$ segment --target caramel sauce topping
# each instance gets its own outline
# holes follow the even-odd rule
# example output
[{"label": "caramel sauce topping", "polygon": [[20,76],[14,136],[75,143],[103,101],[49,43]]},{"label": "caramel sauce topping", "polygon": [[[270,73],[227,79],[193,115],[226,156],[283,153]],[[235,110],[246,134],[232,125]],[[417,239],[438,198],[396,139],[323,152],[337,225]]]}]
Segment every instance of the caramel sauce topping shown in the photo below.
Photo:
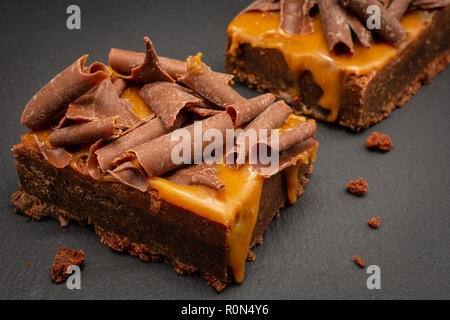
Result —
[{"label": "caramel sauce topping", "polygon": [[296,34],[292,35],[287,34],[280,29],[280,12],[248,12],[237,16],[228,27],[228,35],[231,40],[229,53],[234,55],[240,44],[248,43],[255,47],[274,49],[281,51],[293,75],[294,87],[289,93],[293,95],[299,95],[299,88],[298,79],[303,72],[308,71],[312,73],[314,80],[323,90],[323,94],[318,103],[323,108],[330,110],[327,121],[336,121],[341,103],[343,84],[349,75],[361,75],[380,69],[396,56],[407,43],[417,38],[420,33],[431,21],[432,14],[425,11],[414,11],[404,15],[401,22],[407,33],[406,40],[399,47],[395,47],[385,42],[380,41],[373,43],[370,48],[365,48],[355,40],[354,47],[354,54],[350,57],[341,57],[330,53],[321,23],[320,13],[311,18],[314,31],[307,35]]}]

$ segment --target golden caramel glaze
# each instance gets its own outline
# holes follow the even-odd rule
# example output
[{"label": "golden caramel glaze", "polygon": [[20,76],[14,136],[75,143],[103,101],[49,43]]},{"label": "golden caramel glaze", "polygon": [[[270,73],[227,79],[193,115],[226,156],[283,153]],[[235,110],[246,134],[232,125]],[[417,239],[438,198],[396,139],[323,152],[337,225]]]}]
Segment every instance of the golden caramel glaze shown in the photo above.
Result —
[{"label": "golden caramel glaze", "polygon": [[127,88],[126,88],[120,97],[123,99],[128,99],[133,105],[133,110],[137,116],[141,119],[144,119],[152,114],[153,114],[152,110],[147,106],[143,100],[139,95],[140,87],[138,86],[131,86]]},{"label": "golden caramel glaze", "polygon": [[354,54],[350,57],[341,57],[330,53],[321,23],[320,13],[312,17],[313,32],[307,35],[296,34],[292,35],[287,34],[279,28],[280,20],[280,12],[247,12],[239,15],[228,25],[228,37],[232,40],[228,53],[234,55],[240,44],[247,43],[255,47],[279,50],[283,55],[293,75],[294,86],[289,94],[294,95],[299,95],[299,86],[298,79],[303,72],[308,71],[312,73],[314,80],[323,90],[323,94],[318,103],[322,107],[331,111],[326,120],[332,122],[337,120],[340,107],[344,81],[350,74],[362,75],[382,68],[397,55],[405,45],[417,38],[421,31],[430,23],[433,14],[425,11],[414,11],[404,15],[401,22],[407,33],[406,39],[396,47],[381,41],[373,42],[370,48],[365,48],[356,41],[354,45]]}]

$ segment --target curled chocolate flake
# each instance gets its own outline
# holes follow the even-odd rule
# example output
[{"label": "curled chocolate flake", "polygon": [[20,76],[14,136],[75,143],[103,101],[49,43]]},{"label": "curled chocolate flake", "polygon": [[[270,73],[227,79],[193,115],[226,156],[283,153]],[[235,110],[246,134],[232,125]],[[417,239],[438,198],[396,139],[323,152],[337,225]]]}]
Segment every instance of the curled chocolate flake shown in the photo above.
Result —
[{"label": "curled chocolate flake", "polygon": [[117,124],[117,118],[114,117],[86,123],[78,124],[56,130],[51,133],[49,137],[49,141],[53,146],[62,147],[73,145],[78,145],[86,143],[92,143],[100,139],[117,137],[120,133],[120,129]]},{"label": "curled chocolate flake", "polygon": [[186,66],[185,61],[164,57],[159,56],[159,59],[160,63],[169,75],[175,79],[179,76],[183,75],[186,71]]},{"label": "curled chocolate flake", "polygon": [[260,129],[265,129],[267,130],[279,128],[282,125],[292,112],[292,109],[284,101],[280,100],[270,106],[260,114],[251,122],[244,128],[244,131],[251,129],[258,131]]},{"label": "curled chocolate flake", "polygon": [[[279,138],[278,149],[274,151],[282,151],[286,150],[294,145],[302,142],[307,140],[315,135],[317,128],[315,120],[310,120],[301,123],[290,129],[285,130],[278,134]],[[271,147],[270,138],[268,140],[268,146]]]},{"label": "curled chocolate flake", "polygon": [[186,106],[186,110],[188,110],[188,111],[198,115],[201,117],[208,117],[216,115],[224,111],[210,108],[193,106]]},{"label": "curled chocolate flake", "polygon": [[365,21],[366,21],[370,18],[372,14],[370,10],[367,9],[371,6],[377,6],[380,11],[380,29],[373,29],[377,33],[384,39],[391,44],[395,45],[402,41],[406,37],[406,33],[403,27],[397,19],[389,13],[387,9],[377,0],[341,0],[341,3],[347,8],[348,8],[358,16]]},{"label": "curled chocolate flake", "polygon": [[394,0],[390,5],[388,9],[388,12],[397,19],[399,20],[404,14],[407,10],[412,1],[413,0]]},{"label": "curled chocolate flake", "polygon": [[173,183],[181,185],[204,185],[213,189],[220,190],[224,190],[225,186],[223,182],[217,177],[218,170],[215,164],[208,164],[203,162],[203,163],[195,165],[186,166],[178,169],[164,177],[164,178]]},{"label": "curled chocolate flake", "polygon": [[127,81],[121,78],[117,78],[113,83],[114,90],[119,97],[124,92],[127,87]]},{"label": "curled chocolate flake", "polygon": [[275,99],[274,95],[270,93],[267,93],[251,99],[246,100],[242,102],[227,106],[226,111],[234,121],[236,127],[249,122],[259,115],[263,111],[271,105]]},{"label": "curled chocolate flake", "polygon": [[390,0],[378,0],[383,6],[387,8],[390,4],[392,1]]},{"label": "curled chocolate flake", "polygon": [[319,0],[319,8],[321,15],[322,25],[323,25],[328,45],[330,51],[337,55],[348,56],[353,55],[353,44],[351,32],[346,15],[345,11],[338,2],[338,0]]},{"label": "curled chocolate flake", "polygon": [[[233,129],[233,124],[231,119],[226,112],[222,113],[193,124],[182,128],[138,146],[130,149],[121,160],[132,160],[136,159],[140,165],[145,171],[149,177],[158,176],[181,166],[203,160],[196,156],[202,157],[204,149],[211,143],[204,138],[205,132],[215,129],[222,137],[226,136],[226,129]],[[188,147],[190,151],[188,155],[183,154],[180,161],[174,162],[172,158],[172,150],[176,147],[181,145]],[[194,125],[199,131],[198,135],[202,141],[197,141],[196,136],[194,136]],[[173,141],[173,137],[182,137],[181,141]],[[194,150],[195,146],[199,149]]]},{"label": "curled chocolate flake", "polygon": [[281,0],[280,9],[280,28],[284,31],[289,34],[306,34],[311,33],[312,29],[311,25],[306,22],[309,16],[309,13],[313,6],[315,5],[316,1],[310,0]]},{"label": "curled chocolate flake", "polygon": [[[263,175],[270,176],[280,171],[283,166],[286,167],[286,163],[283,159],[283,153],[293,147],[313,137],[317,129],[315,121],[312,120],[303,122],[292,128],[270,136],[267,139],[258,141],[257,143],[250,147],[250,160],[256,161],[256,164],[252,164],[255,168],[264,169]],[[260,156],[260,149],[262,148],[266,150],[266,155],[270,157],[278,156],[278,166],[274,166],[275,162],[271,161],[266,165]],[[278,143],[273,143],[275,138],[277,138]],[[292,154],[289,150],[289,160]]]},{"label": "curled chocolate flake", "polygon": [[282,125],[292,112],[292,109],[284,101],[280,100],[270,106],[256,117],[256,118],[247,125],[241,133],[236,135],[236,146],[226,154],[226,158],[227,164],[232,164],[232,168],[238,169],[245,160],[249,152],[251,140],[245,135],[251,130],[254,130],[256,136],[256,140],[259,140],[259,129],[267,130],[270,134],[270,130],[278,128]]},{"label": "curled chocolate flake", "polygon": [[[109,78],[103,81],[96,87],[69,105],[64,118],[77,121],[95,121],[113,117],[117,117],[119,126],[124,129],[131,127],[140,121],[132,109],[133,109],[132,103],[125,99],[120,99],[117,90],[123,88],[123,83],[119,82],[115,87]],[[119,80],[123,79],[116,79],[115,84]]]},{"label": "curled chocolate flake", "polygon": [[229,77],[214,72],[202,62],[199,55],[193,57],[192,56],[187,59],[188,64],[187,69],[188,71],[182,76],[178,78],[178,81],[193,89],[197,93],[216,105],[225,108],[226,106],[245,101],[243,97],[229,85]]},{"label": "curled chocolate flake", "polygon": [[64,168],[69,164],[72,159],[72,155],[66,151],[62,148],[51,148],[44,142],[39,140],[39,139],[35,134],[34,137],[40,151],[44,157],[46,161],[52,165],[57,168]]},{"label": "curled chocolate flake", "polygon": [[180,111],[186,106],[205,106],[203,100],[189,93],[186,89],[175,83],[165,82],[160,81],[148,84],[142,87],[139,94],[149,108],[159,116],[167,129],[172,127]]},{"label": "curled chocolate flake", "polygon": [[77,60],[63,71],[57,75],[34,96],[27,104],[21,116],[21,123],[30,129],[36,131],[45,128],[56,115],[61,114],[61,112],[68,104],[81,96],[110,76],[110,70],[104,65],[95,61],[91,66],[85,68],[84,64],[88,56],[86,55]]},{"label": "curled chocolate flake", "polygon": [[122,183],[143,192],[146,192],[148,187],[148,182],[146,177],[144,173],[136,166],[131,162],[125,162],[113,170],[107,172],[110,174],[117,180]]},{"label": "curled chocolate flake", "polygon": [[267,139],[258,141],[255,145],[251,146],[250,151],[250,157],[259,161],[261,159],[258,157],[259,149],[262,147],[267,150],[267,155],[271,155],[276,152],[280,157],[282,152],[315,136],[317,128],[315,121],[309,120],[310,121],[303,122],[292,128],[284,131],[278,134],[275,134],[278,139],[278,143],[274,144],[272,140],[276,137],[273,135],[269,136]]},{"label": "curled chocolate flake", "polygon": [[[121,77],[127,79],[134,80],[146,83],[157,81],[165,81],[174,82],[173,78],[167,73],[161,65],[155,51],[151,41],[148,37],[144,37],[145,47],[146,45],[146,51],[143,62],[141,62],[140,55],[135,54],[131,51],[112,48],[109,54],[109,64],[117,73]],[[130,74],[127,73],[129,70]]]},{"label": "curled chocolate flake", "polygon": [[271,11],[279,11],[280,9],[280,2],[277,0],[257,0],[244,9],[240,14],[247,12],[256,11],[260,11],[264,12]]},{"label": "curled chocolate flake", "polygon": [[360,43],[365,47],[368,48],[371,46],[371,42],[373,41],[373,37],[371,31],[366,28],[357,17],[350,12],[346,11],[345,10],[345,14],[347,21],[347,22],[351,29],[355,34]]},{"label": "curled chocolate flake", "polygon": [[427,10],[434,9],[450,5],[450,0],[413,0],[408,10],[414,10],[418,9]]},{"label": "curled chocolate flake", "polygon": [[296,164],[299,160],[299,156],[305,152],[314,150],[318,147],[318,143],[314,138],[310,138],[305,141],[294,145],[286,150],[280,153],[279,158],[278,166],[272,167],[269,165],[263,165],[259,163],[252,165],[252,168],[265,178],[268,178],[276,174],[284,169]]},{"label": "curled chocolate flake", "polygon": [[152,140],[171,131],[165,128],[163,123],[160,118],[156,117],[146,122],[123,134],[122,136],[108,144],[96,150],[95,153],[99,166],[103,172],[113,169],[114,165],[114,160],[122,156],[127,150]]},{"label": "curled chocolate flake", "polygon": [[87,161],[87,167],[89,175],[93,178],[93,179],[98,180],[102,178],[104,174],[100,169],[98,161],[95,152],[99,149],[104,145],[105,141],[104,139],[101,139],[91,145]]},{"label": "curled chocolate flake", "polygon": [[71,166],[71,168],[80,174],[83,175],[89,176],[89,174],[87,162],[89,155],[87,154],[74,154],[76,155],[72,155]]}]

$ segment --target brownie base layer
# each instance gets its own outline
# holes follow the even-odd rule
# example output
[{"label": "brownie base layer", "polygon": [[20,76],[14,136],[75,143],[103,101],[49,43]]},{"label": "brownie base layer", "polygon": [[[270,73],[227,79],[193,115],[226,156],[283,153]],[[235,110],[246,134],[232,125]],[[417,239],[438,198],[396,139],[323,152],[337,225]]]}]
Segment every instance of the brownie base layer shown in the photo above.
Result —
[{"label": "brownie base layer", "polygon": [[[120,183],[113,182],[97,181],[87,176],[83,176],[69,167],[58,169],[50,165],[41,155],[37,148],[20,143],[14,147],[15,162],[19,177],[19,190],[11,196],[15,211],[26,214],[34,220],[39,220],[49,217],[55,219],[63,226],[67,226],[72,220],[81,225],[90,225],[100,237],[101,242],[115,250],[137,256],[144,261],[162,261],[172,265],[179,274],[197,275],[205,279],[219,292],[234,280],[228,265],[228,257],[227,226],[204,218],[194,213],[172,205],[159,198],[157,192],[151,191],[144,193]],[[250,248],[262,242],[262,237],[273,218],[279,216],[279,209],[285,206],[287,195],[283,174],[279,173],[264,182],[257,221],[251,239]],[[297,196],[302,194],[312,168],[311,164],[300,166],[298,172],[299,184],[297,188]],[[254,257],[250,250],[249,257]]]},{"label": "brownie base layer", "polygon": [[[343,84],[342,101],[337,121],[341,125],[356,131],[366,128],[388,116],[396,107],[400,107],[410,99],[422,85],[430,82],[450,61],[450,42],[448,38],[450,31],[450,5],[436,13],[431,23],[420,35],[417,39],[401,49],[399,55],[380,70],[361,75],[350,75]],[[241,43],[233,54],[228,53],[232,42],[229,37],[225,59],[225,64],[227,71],[235,75],[236,79],[261,92],[269,91],[284,99],[294,107],[297,112],[308,114],[320,120],[325,120],[330,112],[317,104],[324,93],[314,80],[309,70],[300,75],[299,79],[295,79],[287,64],[281,51],[274,49],[255,47],[248,43]],[[299,87],[299,95],[289,95],[296,83]]]}]

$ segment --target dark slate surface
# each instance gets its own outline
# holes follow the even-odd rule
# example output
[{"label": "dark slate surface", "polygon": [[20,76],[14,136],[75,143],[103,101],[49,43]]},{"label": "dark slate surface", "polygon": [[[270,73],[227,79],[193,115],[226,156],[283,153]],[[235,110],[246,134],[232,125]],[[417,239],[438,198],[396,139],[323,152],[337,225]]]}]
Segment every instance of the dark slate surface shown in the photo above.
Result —
[{"label": "dark slate surface", "polygon": [[[181,59],[198,51],[203,52],[205,61],[217,71],[224,71],[223,59],[227,24],[250,1],[148,1],[2,1],[0,5],[1,53],[0,67],[2,78],[0,89],[2,126],[1,143],[0,261],[0,298],[15,299],[79,298],[83,299],[100,298],[175,299],[198,298],[219,299],[386,298],[450,298],[450,278],[449,165],[450,151],[449,126],[450,116],[449,95],[450,69],[444,70],[431,85],[424,86],[413,99],[387,119],[358,135],[328,124],[320,123],[317,137],[320,143],[318,158],[311,181],[298,203],[282,211],[281,218],[275,221],[265,235],[264,244],[256,249],[257,260],[247,264],[245,283],[228,287],[221,295],[201,279],[178,275],[163,263],[145,263],[136,258],[116,253],[100,243],[93,230],[72,224],[64,229],[52,220],[32,223],[27,217],[13,213],[9,197],[17,188],[17,178],[10,149],[25,131],[18,121],[27,100],[57,73],[84,53],[90,53],[90,59],[106,62],[109,49],[113,47],[143,50],[142,36],[150,35],[159,54]],[[57,249],[61,245],[84,249],[87,256],[86,268],[82,272],[82,289],[69,291],[64,284],[55,286],[50,279],[50,267]],[[365,138],[374,130],[390,134],[396,147],[386,154],[367,151],[364,146]],[[355,253],[381,268],[381,290],[368,290],[366,286],[367,273],[351,261]],[[69,32],[66,27],[66,7],[74,3],[80,5],[82,13],[82,30]],[[370,187],[368,194],[360,199],[344,191],[348,180],[364,176]],[[377,230],[370,229],[366,222],[371,216],[381,216],[381,227]],[[248,97],[255,95],[253,91],[237,84],[238,91]]]}]

